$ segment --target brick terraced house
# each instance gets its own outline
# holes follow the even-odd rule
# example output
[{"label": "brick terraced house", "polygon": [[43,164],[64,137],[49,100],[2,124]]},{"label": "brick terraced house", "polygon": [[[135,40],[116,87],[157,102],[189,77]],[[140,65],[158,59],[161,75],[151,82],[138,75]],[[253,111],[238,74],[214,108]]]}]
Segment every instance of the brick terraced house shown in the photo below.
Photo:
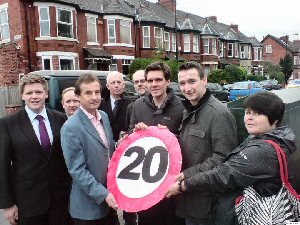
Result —
[{"label": "brick terraced house", "polygon": [[175,0],[159,0],[155,3],[142,0],[36,0],[0,0],[0,86],[18,85],[19,76],[35,70],[71,70],[75,69],[116,70],[128,74],[129,66],[134,59],[139,57],[146,58],[154,55],[161,50],[165,59],[175,59],[176,51],[176,32],[177,38],[178,60],[194,60],[202,64],[206,72],[232,64],[243,66],[250,72],[254,68],[261,70],[262,54],[263,47],[256,39],[245,36],[235,24],[228,25],[218,22],[216,16],[205,18],[178,10],[176,11],[177,19],[177,33],[175,27]]}]

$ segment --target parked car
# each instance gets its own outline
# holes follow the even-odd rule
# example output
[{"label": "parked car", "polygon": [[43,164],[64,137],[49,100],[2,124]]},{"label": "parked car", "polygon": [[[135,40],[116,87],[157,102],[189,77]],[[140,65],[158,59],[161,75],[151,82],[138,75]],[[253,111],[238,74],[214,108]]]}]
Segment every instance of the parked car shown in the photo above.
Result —
[{"label": "parked car", "polygon": [[[90,73],[96,75],[99,79],[101,83],[102,88],[101,93],[101,97],[103,98],[109,95],[109,91],[106,86],[106,78],[109,72],[109,71],[84,70],[83,70],[43,70],[34,72],[44,77],[48,83],[49,89],[48,100],[47,98],[46,103],[47,107],[61,111],[63,110],[61,103],[61,94],[64,89],[75,85],[75,83],[80,75],[86,73]],[[134,100],[138,98],[138,95],[135,90],[133,83],[124,75],[125,84],[125,88],[124,95],[128,98]]]},{"label": "parked car", "polygon": [[265,80],[258,82],[267,90],[278,90],[282,89],[282,87],[279,83],[278,85],[278,81],[274,79],[268,79],[270,80]]},{"label": "parked car", "polygon": [[235,82],[229,94],[229,100],[236,100],[243,97],[248,96],[255,93],[259,92],[266,91],[261,84],[256,81],[244,81],[240,82]]},{"label": "parked car", "polygon": [[170,85],[169,85],[173,90],[175,95],[176,95],[181,98],[185,98],[181,90],[180,89],[179,84],[176,82],[170,82]]},{"label": "parked car", "polygon": [[225,90],[220,84],[216,83],[207,83],[207,86],[213,96],[215,96],[218,100],[223,101],[229,101],[229,94],[228,90]]},{"label": "parked car", "polygon": [[286,88],[300,88],[300,79],[296,79],[292,80],[287,84]]},{"label": "parked car", "polygon": [[223,89],[228,90],[226,91],[230,91],[232,88],[234,84],[232,83],[227,84],[223,85]]}]

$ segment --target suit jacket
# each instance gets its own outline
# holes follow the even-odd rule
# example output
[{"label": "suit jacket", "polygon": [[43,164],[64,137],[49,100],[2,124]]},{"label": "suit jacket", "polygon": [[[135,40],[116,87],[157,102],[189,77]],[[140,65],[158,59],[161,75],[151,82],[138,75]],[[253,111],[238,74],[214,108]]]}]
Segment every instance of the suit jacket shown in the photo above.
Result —
[{"label": "suit jacket", "polygon": [[108,206],[105,201],[108,191],[106,188],[107,179],[106,179],[109,160],[114,150],[114,144],[112,132],[107,114],[101,111],[100,111],[102,122],[109,145],[109,149],[105,146],[96,129],[85,113],[79,108],[74,115],[70,117],[61,130],[61,139],[63,152],[67,166],[73,180],[70,198],[70,213],[73,218],[84,220],[93,220],[103,218],[108,214]]},{"label": "suit jacket", "polygon": [[[63,156],[61,148],[60,135],[60,129],[68,117],[64,114],[53,110],[47,109],[48,116],[53,135],[53,142],[51,147],[50,154],[45,153],[38,140],[26,111],[23,109],[20,111],[7,117],[1,119],[0,126],[0,208],[8,208],[15,204],[17,205],[20,217],[33,217],[47,212],[53,200],[62,202],[58,204],[67,210],[68,198],[70,191],[71,178],[68,173]],[[62,199],[66,199],[64,202]]]},{"label": "suit jacket", "polygon": [[102,99],[100,107],[100,111],[101,110],[107,113],[109,118],[110,123],[113,133],[113,137],[115,141],[118,141],[120,132],[123,131],[127,131],[127,122],[126,118],[127,108],[128,106],[131,102],[131,100],[126,98],[127,97],[122,96],[119,102],[116,114],[116,119],[113,115],[111,105],[111,100],[109,95],[107,98]]}]

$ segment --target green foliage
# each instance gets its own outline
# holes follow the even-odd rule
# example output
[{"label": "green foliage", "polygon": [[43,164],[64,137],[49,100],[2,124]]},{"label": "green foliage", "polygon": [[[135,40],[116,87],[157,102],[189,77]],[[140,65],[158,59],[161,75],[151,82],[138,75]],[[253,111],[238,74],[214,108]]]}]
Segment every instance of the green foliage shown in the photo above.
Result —
[{"label": "green foliage", "polygon": [[291,76],[293,71],[293,60],[291,55],[289,54],[288,54],[282,59],[281,57],[280,62],[281,63],[279,63],[282,68],[282,71],[285,75],[285,81],[287,82]]},{"label": "green foliage", "polygon": [[255,81],[259,82],[266,79],[264,76],[258,75],[246,75],[246,79],[244,80],[248,80]]},{"label": "green foliage", "polygon": [[211,71],[208,76],[208,82],[215,83],[219,83],[224,80],[225,80],[224,74],[222,69],[218,69]]},{"label": "green foliage", "polygon": [[242,70],[242,69],[235,65],[229,65],[227,66],[226,66],[223,72],[224,72],[224,78],[226,81],[226,82],[230,83],[234,82],[241,81],[245,80],[245,75],[248,73]]},{"label": "green foliage", "polygon": [[270,74],[270,79],[275,79],[279,82],[277,83],[284,84],[285,82],[285,74],[282,72],[277,72],[279,73]]},{"label": "green foliage", "polygon": [[138,58],[134,60],[133,61],[129,67],[129,76],[131,80],[132,78],[132,74],[136,71],[142,69],[146,69],[146,67],[150,64],[154,62],[159,61],[166,63],[170,68],[171,70],[171,81],[173,81],[177,82],[178,69],[181,64],[183,64],[183,62],[178,62],[175,60],[169,60],[165,61],[159,58]]}]

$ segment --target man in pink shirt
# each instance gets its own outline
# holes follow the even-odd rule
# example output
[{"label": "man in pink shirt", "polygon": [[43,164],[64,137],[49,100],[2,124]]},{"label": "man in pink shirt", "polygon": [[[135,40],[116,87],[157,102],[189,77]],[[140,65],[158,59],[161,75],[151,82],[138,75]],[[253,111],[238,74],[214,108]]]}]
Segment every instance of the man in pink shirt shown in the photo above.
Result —
[{"label": "man in pink shirt", "polygon": [[106,189],[107,180],[106,180],[108,164],[114,150],[114,144],[112,131],[108,117],[105,112],[97,110],[101,101],[101,86],[100,82],[96,76],[89,74],[85,74],[80,76],[75,85],[75,93],[79,98],[81,106],[75,114],[69,118],[61,130],[62,147],[67,167],[70,174],[73,180],[70,198],[70,205],[69,209],[74,225],[115,225],[119,224],[116,213],[111,213],[109,207],[116,210],[118,206],[113,195]]}]

